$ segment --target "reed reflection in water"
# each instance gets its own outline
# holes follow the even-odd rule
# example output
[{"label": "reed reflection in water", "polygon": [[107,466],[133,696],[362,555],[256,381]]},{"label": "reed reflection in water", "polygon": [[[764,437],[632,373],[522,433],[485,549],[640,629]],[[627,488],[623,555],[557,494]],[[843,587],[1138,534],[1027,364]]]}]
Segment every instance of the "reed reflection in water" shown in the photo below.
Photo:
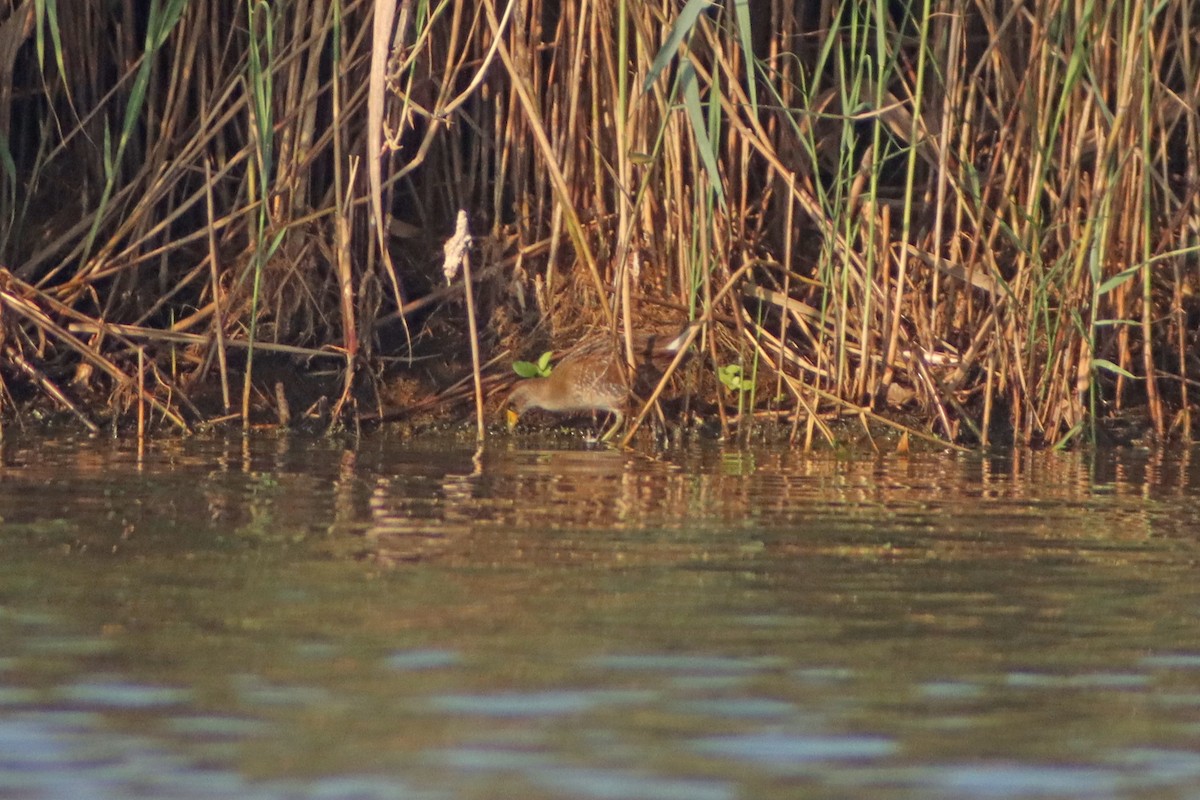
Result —
[{"label": "reed reflection in water", "polygon": [[0,493],[0,796],[245,797],[534,797],[661,798],[1190,796],[1200,785],[1200,630],[1196,627],[1197,471],[1188,457],[1133,451],[1088,455],[809,457],[788,450],[701,447],[656,454],[496,444],[481,453],[452,441],[397,442],[381,435],[356,442],[297,438],[160,442],[144,452],[109,441],[7,443]]}]

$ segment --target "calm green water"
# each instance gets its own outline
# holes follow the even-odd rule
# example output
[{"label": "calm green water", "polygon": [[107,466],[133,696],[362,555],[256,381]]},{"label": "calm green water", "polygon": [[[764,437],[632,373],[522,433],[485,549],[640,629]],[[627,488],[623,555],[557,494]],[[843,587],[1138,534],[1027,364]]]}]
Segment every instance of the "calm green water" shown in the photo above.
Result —
[{"label": "calm green water", "polygon": [[0,457],[0,798],[633,798],[695,800],[795,798],[1200,798],[1200,470],[1183,454],[866,457],[842,461],[779,450],[696,449],[650,456],[604,450],[534,450],[530,442],[496,442],[481,458],[453,439],[400,442],[380,434],[354,444],[297,437],[156,442],[140,458],[131,442],[7,442]]}]

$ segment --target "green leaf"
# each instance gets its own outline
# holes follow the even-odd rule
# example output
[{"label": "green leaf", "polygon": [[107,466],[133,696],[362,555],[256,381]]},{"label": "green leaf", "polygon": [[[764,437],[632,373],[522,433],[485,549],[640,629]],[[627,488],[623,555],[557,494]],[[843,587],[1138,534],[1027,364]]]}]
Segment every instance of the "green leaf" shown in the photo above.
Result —
[{"label": "green leaf", "polygon": [[717,376],[720,381],[729,391],[736,392],[745,392],[749,391],[751,387],[749,383],[743,376],[741,366],[737,364],[728,364],[718,368],[717,372]]},{"label": "green leaf", "polygon": [[551,374],[552,368],[549,364],[553,354],[552,351],[547,351],[540,356],[537,362],[521,361],[515,361],[512,365],[514,371],[522,378],[546,378]]},{"label": "green leaf", "polygon": [[680,83],[683,90],[684,106],[701,159],[709,177],[710,185],[721,206],[725,207],[725,199],[714,145],[704,118],[694,67],[689,60],[683,64],[680,70]]},{"label": "green leaf", "polygon": [[17,169],[10,150],[7,137],[3,131],[0,131],[0,166],[2,166],[4,175],[6,179],[7,188],[17,186],[18,180]]},{"label": "green leaf", "polygon": [[1102,369],[1132,379],[1136,380],[1138,377],[1114,363],[1105,359],[1092,359],[1092,365],[1093,369]]},{"label": "green leaf", "polygon": [[643,92],[648,92],[665,68],[674,57],[682,40],[690,33],[701,13],[715,3],[711,0],[689,0],[680,13],[666,40],[654,59],[643,85]]},{"label": "green leaf", "polygon": [[526,361],[515,361],[512,365],[514,372],[523,378],[533,378],[538,377],[538,368],[536,364]]},{"label": "green leaf", "polygon": [[49,30],[59,74],[65,80],[67,76],[63,56],[63,45],[57,17],[57,0],[35,0],[35,10],[37,35],[36,48],[39,70],[44,69],[45,41],[45,30]]},{"label": "green leaf", "polygon": [[747,89],[750,101],[751,113],[757,116],[758,110],[757,87],[756,76],[757,64],[752,45],[751,20],[748,0],[735,0],[734,4],[735,14],[743,59],[746,70]]},{"label": "green leaf", "polygon": [[[151,0],[147,18],[147,30],[142,59],[130,88],[115,154],[111,155],[111,164],[106,163],[106,181],[82,249],[86,259],[98,234],[109,203],[114,193],[118,170],[123,160],[126,149],[143,117],[141,112],[150,83],[156,54],[179,20],[187,4],[185,0],[170,0],[165,11],[158,0]],[[110,158],[106,150],[106,162]]]},{"label": "green leaf", "polygon": [[1138,265],[1127,269],[1110,278],[1103,282],[1097,290],[1097,295],[1104,295],[1123,284],[1132,278],[1142,269],[1142,265]]},{"label": "green leaf", "polygon": [[1065,435],[1052,446],[1052,450],[1059,451],[1064,449],[1069,442],[1084,430],[1084,422],[1080,421],[1073,426]]}]

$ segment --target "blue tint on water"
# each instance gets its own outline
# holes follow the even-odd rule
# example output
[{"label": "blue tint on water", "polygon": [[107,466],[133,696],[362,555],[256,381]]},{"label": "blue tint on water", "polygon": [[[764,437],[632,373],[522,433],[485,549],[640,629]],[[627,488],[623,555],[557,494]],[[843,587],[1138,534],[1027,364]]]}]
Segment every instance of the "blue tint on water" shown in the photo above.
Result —
[{"label": "blue tint on water", "polygon": [[533,447],[512,441],[405,440],[386,431],[354,440],[283,436],[150,442],[144,452],[116,440],[6,442],[0,510],[0,798],[270,798],[510,798],[581,800],[1200,798],[1200,588],[1193,566],[1200,561],[1200,460],[1139,451],[991,456],[826,457],[769,447],[729,450],[699,445],[663,452]]}]

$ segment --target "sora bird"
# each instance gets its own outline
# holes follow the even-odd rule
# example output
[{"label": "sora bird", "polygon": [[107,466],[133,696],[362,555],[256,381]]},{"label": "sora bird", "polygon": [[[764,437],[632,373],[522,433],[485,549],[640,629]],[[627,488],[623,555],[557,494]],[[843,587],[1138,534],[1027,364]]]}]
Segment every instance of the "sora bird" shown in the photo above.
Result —
[{"label": "sora bird", "polygon": [[[509,428],[527,411],[534,408],[554,413],[606,412],[614,417],[613,423],[599,439],[607,442],[623,425],[626,411],[632,396],[631,383],[625,375],[624,345],[605,330],[585,338],[560,360],[548,377],[526,379],[518,382],[507,399]],[[692,323],[671,339],[666,335],[635,332],[633,337],[635,374],[633,386],[643,386],[659,376],[692,337],[692,331],[699,323]]]}]

